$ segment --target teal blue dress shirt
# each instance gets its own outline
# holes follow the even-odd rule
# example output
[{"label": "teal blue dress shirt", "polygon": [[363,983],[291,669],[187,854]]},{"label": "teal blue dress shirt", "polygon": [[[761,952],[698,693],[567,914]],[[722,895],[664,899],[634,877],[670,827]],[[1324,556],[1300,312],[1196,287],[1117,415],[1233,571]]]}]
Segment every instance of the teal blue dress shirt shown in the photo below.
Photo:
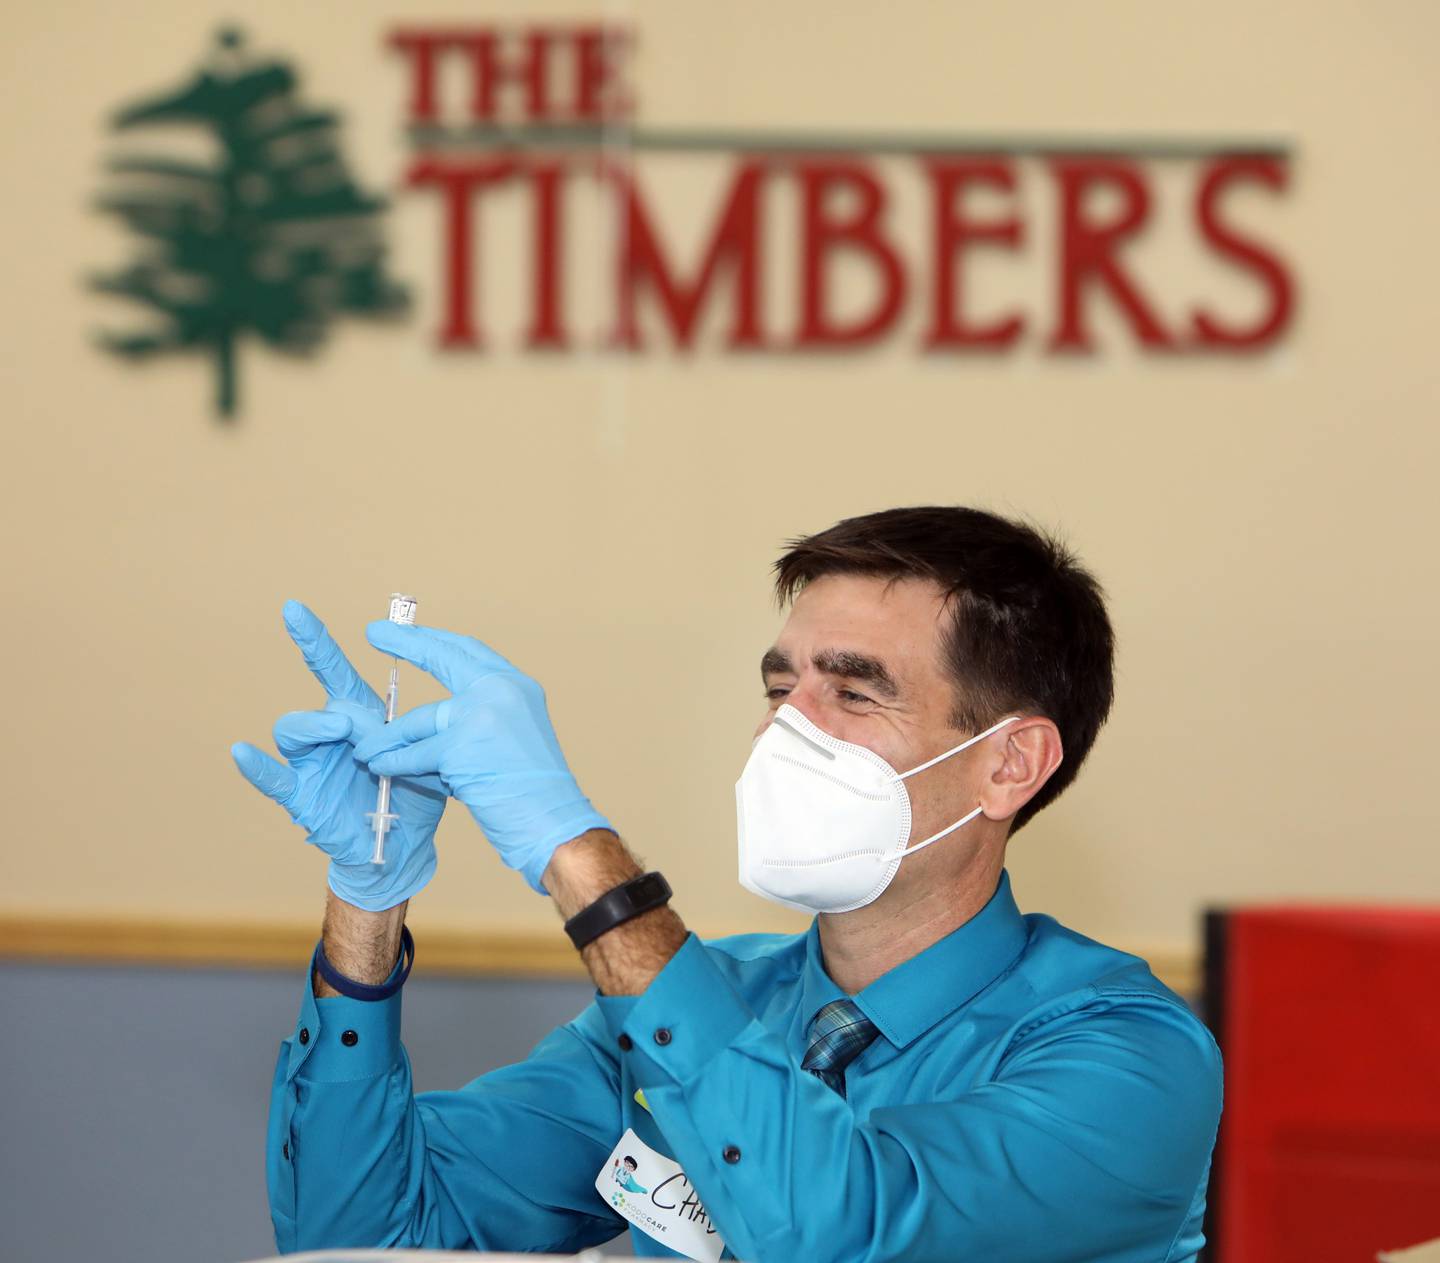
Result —
[{"label": "teal blue dress shirt", "polygon": [[[1020,915],[1005,874],[985,908],[963,926],[854,995],[880,1034],[846,1070],[844,1097],[801,1068],[811,1018],[842,991],[825,973],[816,924],[801,935],[756,934],[703,943],[692,935],[640,997],[602,997],[539,1043],[527,1060],[486,1074],[456,1090],[415,1094],[400,1034],[401,1000],[314,999],[308,975],[296,1032],[280,1046],[267,1141],[268,1193],[280,1250],[370,1246],[570,1252],[611,1239],[628,1227],[594,1188],[625,1128],[681,1165],[733,1257],[760,1263],[1088,1260],[1170,1263],[1193,1259],[1199,1247],[1210,1158],[1221,1107],[1221,1056],[1203,1023],[1136,958],[1082,937],[1041,914]],[[649,1235],[630,1230],[635,1255],[675,1257]]]}]

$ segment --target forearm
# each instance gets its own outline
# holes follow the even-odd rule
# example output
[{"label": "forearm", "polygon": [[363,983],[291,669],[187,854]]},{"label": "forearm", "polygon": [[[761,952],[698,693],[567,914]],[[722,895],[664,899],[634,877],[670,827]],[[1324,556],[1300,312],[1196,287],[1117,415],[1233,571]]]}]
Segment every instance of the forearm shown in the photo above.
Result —
[{"label": "forearm", "polygon": [[[331,891],[328,895],[322,933],[323,948],[326,958],[342,974],[358,982],[374,985],[383,983],[392,972],[399,957],[402,930],[408,901],[379,912],[366,911],[344,901]],[[340,994],[315,972],[313,980],[314,994],[319,998],[333,997]]]},{"label": "forearm", "polygon": [[[668,905],[643,914],[607,932],[582,949],[581,957],[597,986],[605,995],[640,995],[685,942],[686,930],[679,916]],[[607,892],[641,874],[642,868],[618,836],[607,830],[593,830],[557,848],[542,877],[560,916],[567,920]]]}]

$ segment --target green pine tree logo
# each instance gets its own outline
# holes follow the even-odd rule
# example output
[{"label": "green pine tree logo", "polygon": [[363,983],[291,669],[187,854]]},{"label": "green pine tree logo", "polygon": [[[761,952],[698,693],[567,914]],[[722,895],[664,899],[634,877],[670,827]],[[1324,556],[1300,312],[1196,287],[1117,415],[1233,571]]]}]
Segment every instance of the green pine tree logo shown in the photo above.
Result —
[{"label": "green pine tree logo", "polygon": [[406,289],[385,276],[379,217],[387,202],[358,190],[337,151],[337,113],[305,107],[297,98],[297,74],[289,64],[251,59],[239,30],[221,29],[210,60],[187,86],[120,108],[111,122],[116,131],[160,123],[206,127],[215,142],[217,160],[211,163],[129,154],[108,162],[116,187],[98,200],[98,209],[117,216],[143,241],[137,258],[121,271],[90,277],[91,288],[135,300],[149,308],[156,320],[144,330],[99,335],[100,346],[127,359],[142,361],[168,351],[203,351],[215,360],[217,413],[231,418],[237,407],[237,348],[247,332],[285,354],[310,355],[320,346],[331,320],[344,312],[373,317],[396,316],[409,306]]}]

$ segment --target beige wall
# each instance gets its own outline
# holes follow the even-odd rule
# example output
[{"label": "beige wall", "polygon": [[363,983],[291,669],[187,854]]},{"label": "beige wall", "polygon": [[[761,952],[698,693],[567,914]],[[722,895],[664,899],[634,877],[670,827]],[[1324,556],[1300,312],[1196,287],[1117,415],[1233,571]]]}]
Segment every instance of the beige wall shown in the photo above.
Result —
[{"label": "beige wall", "polygon": [[[227,747],[320,698],[278,619],[285,597],[311,602],[374,681],[382,671],[361,630],[397,586],[420,595],[422,621],[479,634],[539,677],[582,785],[675,885],[688,920],[709,932],[794,924],[735,885],[732,788],[761,705],[756,661],[777,626],[766,571],[782,539],[898,502],[969,502],[1060,524],[1108,587],[1120,639],[1118,707],[1078,785],[1016,840],[1011,863],[1022,905],[1123,944],[1185,946],[1205,904],[1282,896],[1433,901],[1440,886],[1434,795],[1436,451],[1437,6],[1427,3],[755,4],[554,6],[635,23],[644,44],[631,76],[646,126],[1286,135],[1297,147],[1289,193],[1236,195],[1233,218],[1283,251],[1300,280],[1300,313],[1282,348],[1254,359],[1145,359],[1108,312],[1096,318],[1108,350],[1092,360],[1056,361],[1029,346],[1000,361],[922,358],[913,321],[881,349],[843,357],[526,356],[510,344],[519,202],[496,201],[485,300],[502,337],[486,356],[437,352],[440,212],[430,194],[400,191],[390,225],[395,270],[417,290],[417,311],[399,330],[342,321],[313,366],[247,346],[242,358],[243,419],[226,429],[209,416],[210,368],[178,358],[134,371],[86,345],[94,328],[134,323],[129,310],[84,292],[81,276],[129,257],[124,235],[89,209],[112,145],[101,125],[116,104],[179,80],[231,6],[154,2],[144,13],[97,3],[11,6],[3,77],[8,299],[0,310],[9,617],[4,622],[6,836],[0,911],[291,923],[319,914],[324,860],[234,772]],[[245,5],[255,40],[298,61],[307,98],[346,109],[345,151],[367,186],[397,188],[403,169],[404,68],[380,43],[407,5]],[[545,929],[552,912],[497,864],[458,808],[441,827],[441,871],[413,915],[434,928]],[[1195,255],[1180,221],[1194,171],[1182,165],[1158,173],[1168,224],[1139,251],[1161,307],[1176,313],[1198,292],[1242,315],[1257,293],[1248,278]],[[977,302],[1048,310],[1053,260],[1045,173],[1032,163],[1021,174],[1034,245],[1021,262],[979,264]],[[728,165],[720,159],[653,158],[641,170],[677,248],[697,241]],[[920,183],[891,159],[898,234],[922,242]],[[475,17],[476,5],[430,4],[426,19]],[[509,21],[551,6],[486,7]],[[405,701],[436,695],[407,671]]]}]

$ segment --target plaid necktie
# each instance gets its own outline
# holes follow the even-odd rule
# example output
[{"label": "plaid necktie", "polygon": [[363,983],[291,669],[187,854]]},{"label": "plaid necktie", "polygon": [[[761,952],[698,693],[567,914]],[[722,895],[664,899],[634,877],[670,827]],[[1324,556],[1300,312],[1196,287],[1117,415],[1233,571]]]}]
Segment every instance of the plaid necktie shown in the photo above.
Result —
[{"label": "plaid necktie", "polygon": [[863,1015],[853,1000],[846,998],[830,1002],[819,1009],[812,1021],[810,1041],[801,1066],[845,1097],[844,1070],[878,1035],[878,1028]]}]

